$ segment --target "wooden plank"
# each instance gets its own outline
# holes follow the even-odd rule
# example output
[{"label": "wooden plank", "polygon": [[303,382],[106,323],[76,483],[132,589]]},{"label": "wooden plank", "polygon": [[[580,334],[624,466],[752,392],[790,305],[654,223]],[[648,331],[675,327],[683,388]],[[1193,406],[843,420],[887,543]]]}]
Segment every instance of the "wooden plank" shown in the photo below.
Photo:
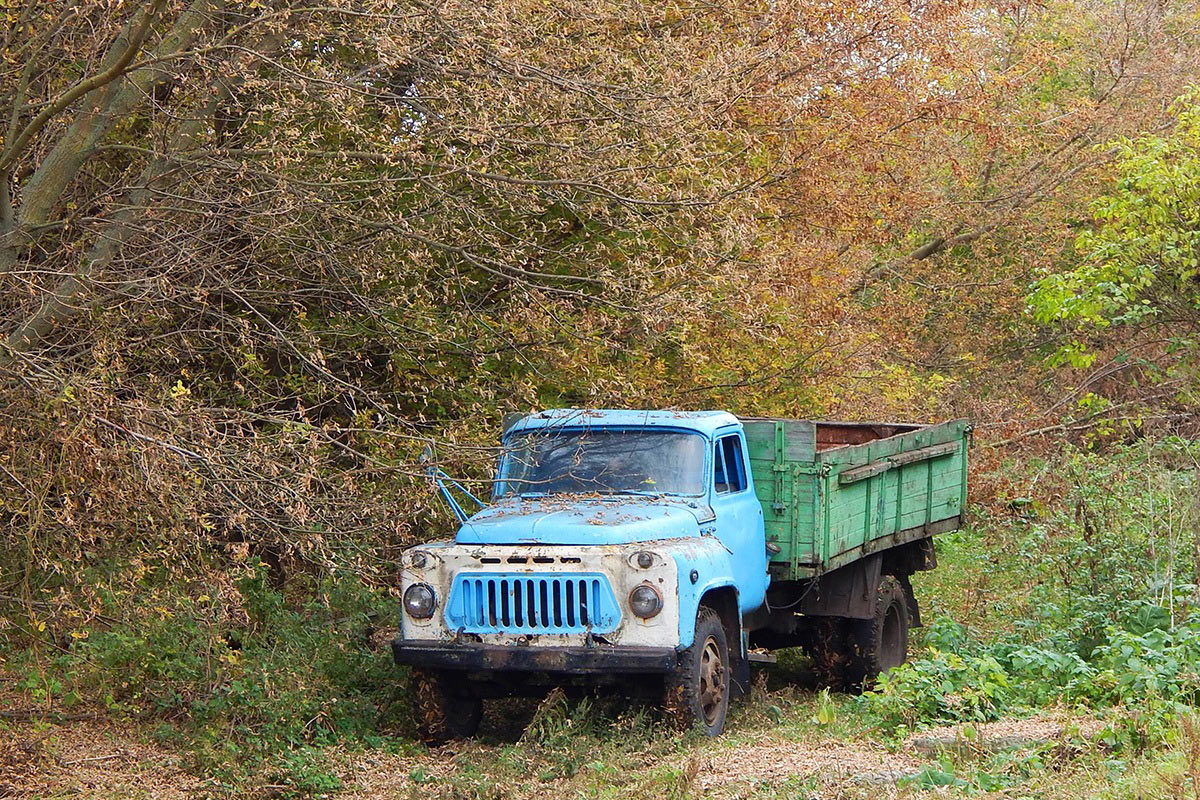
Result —
[{"label": "wooden plank", "polygon": [[856,536],[860,536],[865,524],[866,518],[865,508],[860,508],[857,512],[845,515],[835,522],[830,524],[831,538],[843,538]]},{"label": "wooden plank", "polygon": [[[917,466],[906,471],[902,484],[901,490],[906,497],[925,494],[928,488],[928,477],[924,466]],[[956,464],[952,470],[936,469],[934,475],[934,490],[952,487],[960,487],[961,476]]]},{"label": "wooden plank", "polygon": [[[846,484],[856,482],[882,473],[894,467],[940,458],[956,453],[960,446],[958,442],[949,442],[902,452],[887,453],[886,449],[894,447],[895,443],[881,442],[860,446],[867,449],[869,461],[864,465],[842,470],[839,474],[839,483]],[[886,450],[881,453],[874,450]]]},{"label": "wooden plank", "polygon": [[799,474],[793,476],[792,482],[793,504],[794,511],[792,521],[794,551],[797,563],[813,563],[817,561],[815,529],[816,501],[816,476],[811,474]]},{"label": "wooden plank", "polygon": [[881,460],[858,467],[842,471],[838,476],[840,484],[844,485],[854,483],[881,474],[892,467],[886,460]]},{"label": "wooden plank", "polygon": [[750,460],[762,460],[774,463],[774,423],[769,421],[743,421]]},{"label": "wooden plank", "polygon": [[876,540],[861,548],[857,547],[842,551],[826,559],[821,566],[804,572],[806,577],[811,577],[828,572],[846,565],[868,554],[909,542],[929,537],[933,535],[959,527],[961,519],[956,516],[925,526],[917,526],[899,531],[889,536]]},{"label": "wooden plank", "polygon": [[[757,418],[744,421],[757,496],[763,507],[767,538],[781,550],[771,556],[771,573],[778,577],[807,578],[866,551],[897,541],[897,536],[946,527],[961,513],[964,486],[966,422],[960,421],[931,426],[825,423],[807,421]],[[827,446],[838,441],[856,442],[816,452],[817,441]]]},{"label": "wooden plank", "polygon": [[819,452],[816,457],[820,462],[847,466],[859,466],[877,458],[885,457],[894,453],[961,440],[967,425],[966,420],[956,420],[938,425],[927,426],[884,439],[875,440],[864,444],[844,446]]},{"label": "wooden plank", "polygon": [[751,458],[769,457],[775,453],[774,439],[777,424],[783,425],[785,461],[811,463],[815,454],[815,424],[807,420],[764,418],[742,418]]},{"label": "wooden plank", "polygon": [[752,419],[744,422],[757,496],[764,509],[764,523],[769,540],[779,548],[779,552],[771,556],[770,561],[781,565],[784,576],[794,572],[798,563],[811,563],[815,559],[813,536],[813,492],[810,477],[794,474],[795,465],[810,466],[815,448],[814,425],[804,420]]},{"label": "wooden plank", "polygon": [[956,453],[959,449],[960,445],[957,440],[894,454],[887,459],[894,465],[903,465],[927,459],[933,459]]},{"label": "wooden plank", "polygon": [[953,501],[957,503],[960,497],[959,487],[956,485],[948,486],[935,490],[931,495],[931,501],[934,505],[938,505]]},{"label": "wooden plank", "polygon": [[789,461],[811,463],[815,456],[815,427],[812,422],[804,421],[785,421],[785,458]]}]

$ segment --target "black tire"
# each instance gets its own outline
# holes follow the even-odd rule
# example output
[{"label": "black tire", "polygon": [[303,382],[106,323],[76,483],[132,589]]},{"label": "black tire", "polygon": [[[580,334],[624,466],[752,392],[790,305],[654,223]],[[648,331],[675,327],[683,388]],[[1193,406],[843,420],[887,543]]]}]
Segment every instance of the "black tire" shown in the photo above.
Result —
[{"label": "black tire", "polygon": [[679,654],[677,669],[667,676],[663,706],[667,716],[681,731],[697,727],[712,738],[723,733],[729,704],[732,668],[725,628],[717,612],[703,605],[698,612],[693,645]]},{"label": "black tire", "polygon": [[811,637],[805,648],[812,660],[813,671],[818,687],[840,692],[848,691],[847,680],[849,662],[848,649],[846,642],[849,620],[838,617],[820,617],[812,620]]},{"label": "black tire", "polygon": [[808,648],[819,686],[840,692],[859,693],[872,687],[881,673],[901,664],[906,660],[910,622],[908,598],[900,582],[894,576],[882,576],[878,585],[875,615],[869,619],[855,619],[835,617],[820,618],[813,621],[812,640]]},{"label": "black tire", "polygon": [[419,738],[428,745],[442,744],[453,739],[468,738],[474,736],[478,729],[482,716],[482,699],[465,685],[463,679],[455,680],[453,674],[431,670],[413,669],[411,687],[415,725]]},{"label": "black tire", "polygon": [[899,581],[891,575],[881,576],[877,592],[875,617],[865,620],[848,620],[847,639],[847,662],[845,672],[845,682],[848,690],[857,692],[872,688],[881,673],[905,663],[907,656],[910,620],[907,596]]}]

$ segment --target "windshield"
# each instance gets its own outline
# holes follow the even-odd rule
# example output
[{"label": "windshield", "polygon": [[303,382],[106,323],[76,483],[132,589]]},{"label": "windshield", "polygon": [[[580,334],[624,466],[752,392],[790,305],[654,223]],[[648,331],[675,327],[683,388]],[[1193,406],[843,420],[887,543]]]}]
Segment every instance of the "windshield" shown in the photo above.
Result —
[{"label": "windshield", "polygon": [[704,439],[698,434],[659,430],[533,430],[510,438],[501,468],[502,480],[496,484],[496,499],[507,496],[576,493],[673,494],[696,495],[703,493],[703,471],[706,448]]}]

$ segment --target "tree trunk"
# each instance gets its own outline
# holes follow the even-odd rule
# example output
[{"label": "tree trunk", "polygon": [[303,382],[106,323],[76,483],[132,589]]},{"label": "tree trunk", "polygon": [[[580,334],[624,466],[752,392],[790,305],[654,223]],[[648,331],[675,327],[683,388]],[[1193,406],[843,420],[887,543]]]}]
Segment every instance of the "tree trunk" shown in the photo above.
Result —
[{"label": "tree trunk", "polygon": [[[75,118],[21,189],[19,209],[8,212],[11,219],[9,229],[0,240],[0,276],[14,270],[20,262],[20,252],[37,241],[50,219],[50,215],[75,176],[114,123],[126,117],[150,96],[156,87],[173,79],[172,74],[161,68],[147,66],[129,73],[89,92],[83,99],[83,105]],[[197,0],[181,14],[153,52],[152,58],[169,60],[191,46],[202,28],[223,5],[223,0]],[[121,36],[111,47],[105,63],[116,61],[125,49],[125,37]]]}]

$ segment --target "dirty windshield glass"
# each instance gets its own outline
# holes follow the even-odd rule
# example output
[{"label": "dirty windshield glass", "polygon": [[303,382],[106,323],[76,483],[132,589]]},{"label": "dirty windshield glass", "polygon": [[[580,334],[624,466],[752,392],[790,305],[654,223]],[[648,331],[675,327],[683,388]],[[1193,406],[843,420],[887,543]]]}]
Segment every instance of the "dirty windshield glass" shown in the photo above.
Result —
[{"label": "dirty windshield glass", "polygon": [[570,430],[538,430],[512,437],[505,455],[504,480],[497,484],[496,496],[576,493],[699,494],[703,491],[702,477],[705,451],[704,439],[695,434],[668,431]]}]

